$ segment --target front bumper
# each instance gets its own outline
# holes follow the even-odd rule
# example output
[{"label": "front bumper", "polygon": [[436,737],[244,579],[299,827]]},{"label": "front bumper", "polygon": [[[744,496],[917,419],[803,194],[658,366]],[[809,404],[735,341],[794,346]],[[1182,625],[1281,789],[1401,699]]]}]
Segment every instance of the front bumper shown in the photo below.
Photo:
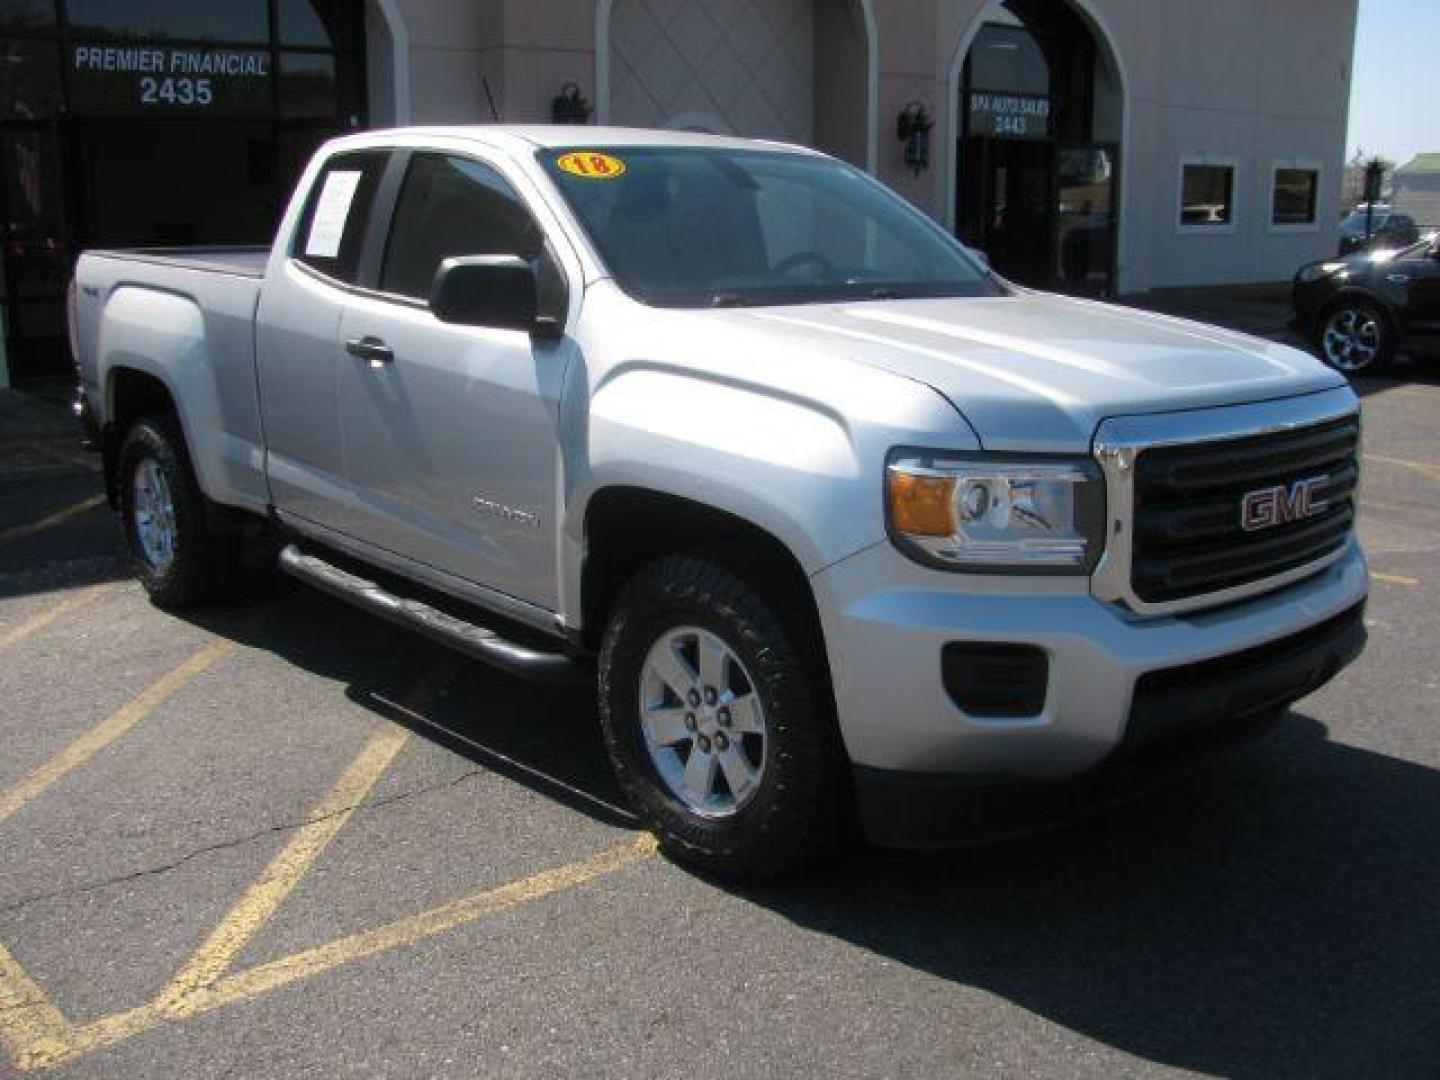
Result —
[{"label": "front bumper", "polygon": [[[1091,596],[1084,580],[962,578],[914,566],[887,545],[876,546],[818,574],[814,582],[826,633],[842,734],[856,771],[869,834],[890,843],[904,843],[884,821],[897,805],[921,800],[927,790],[1062,786],[1116,761],[1122,748],[1177,741],[1152,736],[1171,721],[1180,735],[1211,729],[1213,720],[1233,720],[1242,726],[1311,692],[1358,654],[1364,627],[1335,639],[1316,630],[1359,611],[1369,588],[1364,556],[1353,542],[1343,558],[1308,579],[1242,603],[1182,616],[1141,619]],[[994,718],[968,717],[942,685],[941,656],[946,643],[1030,644],[1043,650],[1049,661],[1044,707],[1034,716]],[[1280,664],[1280,643],[1318,641],[1325,641]],[[1174,672],[1202,673],[1190,682]]]},{"label": "front bumper", "polygon": [[1101,764],[1069,780],[1050,783],[854,768],[857,802],[870,841],[888,847],[933,848],[994,839],[1043,828],[1136,795],[1198,765],[1216,751],[1262,732],[1281,716],[1285,707],[1320,687],[1361,654],[1366,640],[1362,602],[1338,617],[1274,643],[1237,655],[1147,674],[1137,688],[1123,740]]}]

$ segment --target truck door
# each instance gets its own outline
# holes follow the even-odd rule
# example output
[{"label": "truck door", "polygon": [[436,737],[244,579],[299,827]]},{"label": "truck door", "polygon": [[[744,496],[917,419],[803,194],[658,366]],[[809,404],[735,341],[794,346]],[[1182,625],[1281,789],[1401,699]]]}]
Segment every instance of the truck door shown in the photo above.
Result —
[{"label": "truck door", "polygon": [[353,363],[341,341],[341,317],[358,273],[370,212],[390,153],[367,151],[335,155],[327,163],[317,177],[283,263],[273,263],[262,292],[256,319],[256,368],[266,446],[266,467],[272,502],[283,513],[335,529],[348,530],[357,524],[344,467],[338,396],[340,375]]},{"label": "truck door", "polygon": [[469,156],[418,151],[411,156],[392,216],[388,239],[371,291],[352,297],[343,318],[341,338],[353,353],[340,378],[340,405],[349,483],[363,515],[362,539],[427,566],[551,611],[557,608],[556,566],[560,396],[570,344],[537,341],[525,332],[451,325],[437,320],[426,304],[431,283],[443,259],[462,254],[511,254],[533,259],[541,273],[541,308],[564,314],[564,277],[546,248],[544,234],[522,199],[496,169]]}]

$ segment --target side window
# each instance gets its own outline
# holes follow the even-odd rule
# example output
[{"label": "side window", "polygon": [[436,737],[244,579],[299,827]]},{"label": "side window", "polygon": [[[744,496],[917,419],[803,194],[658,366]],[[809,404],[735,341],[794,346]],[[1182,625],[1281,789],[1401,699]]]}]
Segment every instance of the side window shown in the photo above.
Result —
[{"label": "side window", "polygon": [[329,160],[317,178],[293,238],[291,254],[297,260],[328,276],[347,283],[355,283],[371,207],[389,156],[384,150],[339,154]]},{"label": "side window", "polygon": [[468,255],[513,255],[536,262],[540,289],[540,309],[543,314],[564,316],[564,280],[546,247],[544,234],[523,202],[501,175],[488,166],[464,157],[422,153],[414,155],[404,180],[392,223],[380,281],[382,291],[419,299],[427,299],[436,273],[445,258]]}]

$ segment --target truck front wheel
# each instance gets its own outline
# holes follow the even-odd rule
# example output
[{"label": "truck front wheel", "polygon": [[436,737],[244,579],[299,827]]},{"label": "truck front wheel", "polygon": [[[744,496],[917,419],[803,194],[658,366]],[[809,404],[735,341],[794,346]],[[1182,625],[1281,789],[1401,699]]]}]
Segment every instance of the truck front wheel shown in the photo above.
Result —
[{"label": "truck front wheel", "polygon": [[668,557],[641,571],[623,591],[606,632],[599,660],[601,716],[606,745],[618,778],[631,801],[672,857],[739,878],[767,878],[789,873],[835,854],[849,833],[849,797],[845,758],[814,656],[807,654],[802,634],[758,586],[717,560],[688,555]]},{"label": "truck front wheel", "polygon": [[203,496],[194,477],[177,426],[168,418],[148,417],[135,422],[125,434],[117,458],[117,476],[121,510],[132,570],[158,607],[184,608],[214,597],[230,586],[238,558],[238,537],[208,527]]}]

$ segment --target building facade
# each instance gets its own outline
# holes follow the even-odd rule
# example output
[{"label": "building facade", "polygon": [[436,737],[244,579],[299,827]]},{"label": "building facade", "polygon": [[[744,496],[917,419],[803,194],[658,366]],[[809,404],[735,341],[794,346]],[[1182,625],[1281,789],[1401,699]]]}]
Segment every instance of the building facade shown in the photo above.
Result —
[{"label": "building facade", "polygon": [[307,154],[325,136],[358,127],[416,123],[575,121],[698,129],[799,142],[829,151],[873,172],[1021,282],[1091,294],[1137,293],[1158,287],[1287,279],[1300,262],[1329,253],[1340,208],[1356,0],[626,0],[0,0],[0,110],[6,336],[12,378],[56,370],[61,288],[76,250],[98,244],[246,243],[265,239]]}]

